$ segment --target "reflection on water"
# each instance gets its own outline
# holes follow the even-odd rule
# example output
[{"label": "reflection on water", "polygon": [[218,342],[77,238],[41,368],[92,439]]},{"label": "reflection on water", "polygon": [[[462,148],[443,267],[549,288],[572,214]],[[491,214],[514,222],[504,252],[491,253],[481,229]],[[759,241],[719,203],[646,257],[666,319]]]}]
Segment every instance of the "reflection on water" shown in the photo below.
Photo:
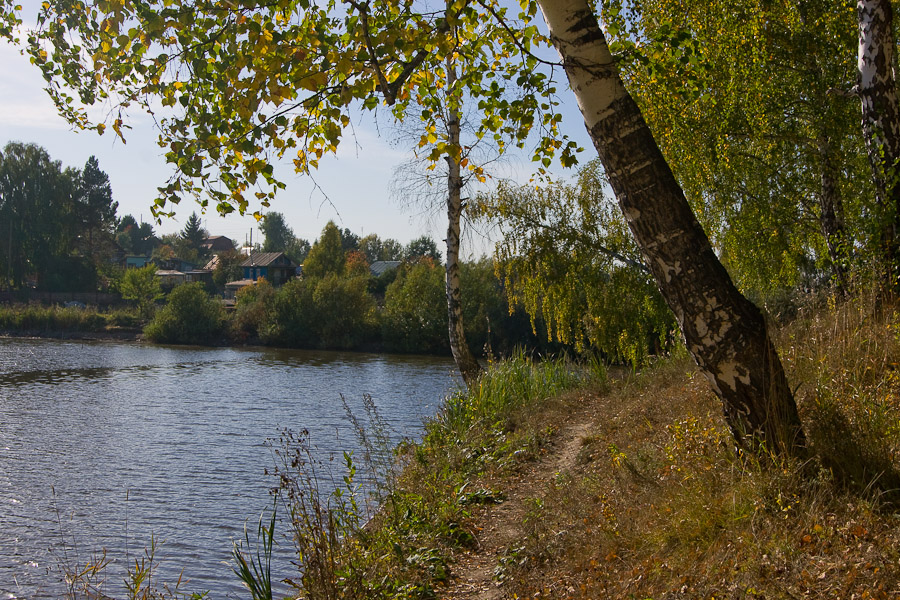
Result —
[{"label": "reflection on water", "polygon": [[[0,340],[0,598],[57,598],[61,592],[59,564],[84,565],[95,551],[105,549],[114,561],[109,570],[109,590],[121,597],[126,555],[133,563],[153,537],[163,543],[158,551],[160,581],[175,581],[182,568],[189,582],[181,591],[211,591],[211,598],[244,596],[229,566],[231,540],[241,538],[245,521],[253,522],[270,503],[266,490],[275,483],[263,471],[274,463],[265,439],[277,437],[281,428],[307,429],[323,457],[356,447],[340,396],[360,414],[364,393],[375,398],[380,412],[398,433],[416,435],[423,417],[433,414],[441,398],[455,385],[450,361],[432,358],[273,350],[176,348],[136,344],[14,340]],[[289,540],[282,539],[276,578],[291,575]]]}]

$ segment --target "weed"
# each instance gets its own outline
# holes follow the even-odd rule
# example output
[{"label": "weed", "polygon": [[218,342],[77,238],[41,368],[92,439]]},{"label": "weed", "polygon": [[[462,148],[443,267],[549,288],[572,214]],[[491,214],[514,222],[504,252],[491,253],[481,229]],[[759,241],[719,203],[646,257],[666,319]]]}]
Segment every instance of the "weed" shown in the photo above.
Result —
[{"label": "weed", "polygon": [[24,305],[0,306],[0,331],[33,332],[93,332],[102,331],[106,324],[106,319],[93,308],[84,309],[55,306]]},{"label": "weed", "polygon": [[[235,542],[232,549],[232,553],[236,566],[232,567],[235,573],[250,592],[252,600],[272,600],[271,560],[273,547],[277,507],[277,495],[276,493],[268,527],[263,526],[263,515],[260,516],[257,531],[257,546],[255,554],[250,554],[249,563],[245,556],[241,545]],[[248,551],[250,551],[250,544],[249,535],[245,525],[244,538]]]},{"label": "weed", "polygon": [[364,581],[357,562],[351,559],[357,543],[353,536],[361,530],[362,515],[356,501],[358,489],[354,481],[356,469],[350,454],[344,453],[346,471],[341,484],[337,484],[332,473],[316,455],[306,430],[296,433],[284,429],[281,438],[281,445],[273,451],[278,460],[274,473],[279,479],[279,491],[286,499],[291,521],[293,538],[301,568],[300,584],[290,582],[310,598],[333,599],[350,597]]}]

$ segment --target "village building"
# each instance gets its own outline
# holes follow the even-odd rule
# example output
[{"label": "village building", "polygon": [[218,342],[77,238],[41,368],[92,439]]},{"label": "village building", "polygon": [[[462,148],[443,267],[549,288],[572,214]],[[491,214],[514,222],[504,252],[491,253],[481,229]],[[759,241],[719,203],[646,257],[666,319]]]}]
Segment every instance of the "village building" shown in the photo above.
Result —
[{"label": "village building", "polygon": [[239,289],[253,284],[262,277],[275,287],[279,287],[295,276],[297,267],[283,252],[251,252],[241,265],[244,275],[243,279],[226,283],[226,297],[233,297]]},{"label": "village building", "polygon": [[208,253],[216,254],[222,252],[234,250],[234,242],[229,238],[225,236],[212,236],[205,238],[201,244],[201,247]]}]

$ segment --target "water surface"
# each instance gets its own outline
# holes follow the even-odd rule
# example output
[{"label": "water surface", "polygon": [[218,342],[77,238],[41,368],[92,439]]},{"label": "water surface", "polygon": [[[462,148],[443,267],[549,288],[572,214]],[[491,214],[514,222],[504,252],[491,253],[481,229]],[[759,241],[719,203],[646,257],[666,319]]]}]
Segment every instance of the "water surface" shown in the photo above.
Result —
[{"label": "water surface", "polygon": [[[361,416],[364,393],[373,397],[382,415],[398,435],[415,436],[421,431],[422,419],[434,413],[442,397],[456,385],[451,361],[436,358],[258,349],[215,349],[47,340],[0,339],[0,598],[57,598],[62,592],[61,567],[82,565],[104,548],[113,562],[107,570],[107,592],[122,598],[125,563],[140,557],[152,538],[158,540],[159,582],[174,582],[183,568],[182,592],[210,591],[209,598],[246,597],[230,566],[231,540],[242,538],[245,521],[254,526],[261,511],[272,505],[266,491],[277,482],[263,472],[275,465],[267,439],[277,438],[281,428],[307,429],[323,460],[357,446],[340,396]],[[293,576],[288,540],[281,538],[277,577]]]}]

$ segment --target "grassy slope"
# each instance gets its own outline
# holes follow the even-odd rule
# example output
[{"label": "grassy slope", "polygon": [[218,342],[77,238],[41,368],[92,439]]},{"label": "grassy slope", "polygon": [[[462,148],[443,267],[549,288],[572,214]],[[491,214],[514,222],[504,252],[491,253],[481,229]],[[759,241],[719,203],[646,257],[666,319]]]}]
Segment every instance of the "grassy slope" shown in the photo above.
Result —
[{"label": "grassy slope", "polygon": [[[306,571],[272,577],[293,577],[302,598],[460,598],[900,598],[900,372],[900,309],[861,297],[846,303],[807,308],[780,335],[780,352],[794,384],[811,447],[811,458],[803,464],[735,454],[716,400],[687,357],[673,357],[638,376],[625,376],[609,385],[601,365],[581,371],[563,362],[533,363],[521,356],[495,366],[472,393],[454,396],[428,428],[422,444],[401,446],[399,465],[373,459],[348,464],[346,479],[333,476],[340,489],[328,495],[321,477],[330,467],[312,460],[306,438],[287,436],[277,471],[292,509],[295,541]],[[355,482],[369,469],[382,482],[381,509],[368,524],[354,494]],[[363,430],[375,457],[386,442],[376,415]],[[102,577],[102,564],[74,579],[73,588],[88,589],[93,578]],[[169,597],[145,581],[135,588],[159,598]],[[249,538],[241,552],[255,546]]]},{"label": "grassy slope", "polygon": [[[494,571],[502,580],[502,597],[747,598],[900,598],[900,517],[898,513],[900,454],[900,311],[860,297],[839,306],[809,307],[780,334],[781,354],[795,386],[813,456],[804,464],[735,455],[716,400],[687,357],[669,359],[642,375],[628,378],[608,391],[596,385],[580,394],[523,394],[512,389],[496,396],[520,400],[485,412],[480,400],[459,398],[433,426],[401,478],[374,533],[365,537],[365,554],[377,553],[379,535],[394,543],[395,557],[372,568],[372,573],[394,573],[399,580],[417,582],[413,596],[444,589],[447,572],[462,563],[446,558],[467,550],[477,552],[479,532],[496,525],[490,513],[473,507],[508,496],[553,447],[555,432],[576,403],[591,402],[591,424],[571,465],[532,495],[527,512],[517,514],[518,538],[507,546]],[[383,595],[408,595],[397,588]],[[501,384],[514,387],[519,375]]]}]

